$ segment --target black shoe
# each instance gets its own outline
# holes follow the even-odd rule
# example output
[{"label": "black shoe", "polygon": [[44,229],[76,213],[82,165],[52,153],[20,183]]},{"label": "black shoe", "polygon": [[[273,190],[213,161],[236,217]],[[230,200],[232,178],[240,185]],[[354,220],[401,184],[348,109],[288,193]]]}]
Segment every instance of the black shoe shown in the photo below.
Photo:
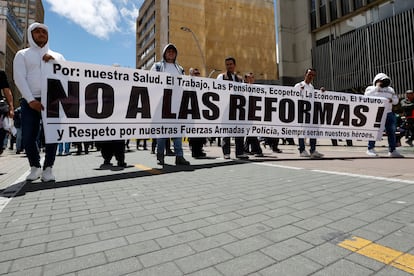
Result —
[{"label": "black shoe", "polygon": [[123,162],[118,162],[117,165],[119,167],[126,168],[127,167],[127,163]]},{"label": "black shoe", "polygon": [[197,159],[198,158],[205,158],[207,156],[206,153],[202,152],[200,153],[192,153],[192,157]]},{"label": "black shoe", "polygon": [[164,165],[165,164],[164,160],[164,156],[162,155],[158,155],[157,153],[157,162],[158,160],[157,164],[160,165]]},{"label": "black shoe", "polygon": [[242,155],[236,155],[236,158],[239,159],[245,160],[246,159],[250,159],[248,158],[250,157],[245,154],[240,154]]},{"label": "black shoe", "polygon": [[166,151],[166,155],[169,156],[175,156],[175,153],[174,152],[170,150],[171,151]]},{"label": "black shoe", "polygon": [[184,159],[185,158],[181,156],[177,156],[176,159],[175,164],[178,165],[190,165],[190,161],[189,163],[188,161]]}]

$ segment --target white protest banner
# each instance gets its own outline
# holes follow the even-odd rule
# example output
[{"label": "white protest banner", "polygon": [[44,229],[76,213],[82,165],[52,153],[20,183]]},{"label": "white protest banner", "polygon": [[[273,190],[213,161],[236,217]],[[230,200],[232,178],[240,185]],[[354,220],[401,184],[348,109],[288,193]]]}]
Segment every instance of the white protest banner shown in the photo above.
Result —
[{"label": "white protest banner", "polygon": [[119,140],[134,138],[256,136],[267,137],[298,137],[373,140],[380,139],[385,121],[385,116],[391,105],[382,98],[369,98],[359,95],[325,91],[302,91],[291,87],[238,83],[191,76],[173,76],[167,73],[65,61],[48,64],[44,72],[42,94],[42,101],[45,108],[42,114],[45,130],[46,143],[88,141]]}]

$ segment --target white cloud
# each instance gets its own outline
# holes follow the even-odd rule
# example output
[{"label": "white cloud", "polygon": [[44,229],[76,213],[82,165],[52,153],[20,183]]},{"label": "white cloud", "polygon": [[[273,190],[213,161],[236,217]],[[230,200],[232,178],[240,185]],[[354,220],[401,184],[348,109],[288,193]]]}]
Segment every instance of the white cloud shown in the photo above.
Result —
[{"label": "white cloud", "polygon": [[138,15],[138,9],[135,3],[141,4],[143,0],[136,1],[124,0],[46,0],[51,6],[52,11],[64,17],[85,29],[89,33],[102,39],[108,39],[111,34],[118,32],[131,32],[135,33],[135,22]]}]

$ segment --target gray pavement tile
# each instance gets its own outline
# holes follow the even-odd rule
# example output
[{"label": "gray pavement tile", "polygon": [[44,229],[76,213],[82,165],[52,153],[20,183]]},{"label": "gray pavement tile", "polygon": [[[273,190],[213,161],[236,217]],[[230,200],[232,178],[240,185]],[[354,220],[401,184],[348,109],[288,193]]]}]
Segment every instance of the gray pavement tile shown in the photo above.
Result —
[{"label": "gray pavement tile", "polygon": [[37,268],[33,268],[20,271],[15,272],[11,272],[7,273],[7,276],[44,276],[43,271],[41,267],[35,267]]},{"label": "gray pavement tile", "polygon": [[342,219],[326,225],[327,226],[333,229],[337,229],[337,230],[345,232],[349,232],[354,230],[365,226],[368,225],[368,222],[354,218],[350,217],[348,218],[344,218]]},{"label": "gray pavement tile", "polygon": [[235,237],[239,239],[243,239],[260,234],[271,230],[272,228],[268,226],[261,223],[257,223],[236,229],[228,231],[228,233]]},{"label": "gray pavement tile", "polygon": [[240,218],[242,218],[242,216],[241,215],[234,212],[230,212],[226,213],[221,213],[214,216],[203,219],[211,224],[215,224],[230,221]]},{"label": "gray pavement tile", "polygon": [[[117,221],[117,225],[120,227],[135,226],[140,226],[140,224],[150,222],[155,221],[158,219],[153,215],[146,215],[148,216],[144,216],[134,217],[130,219],[126,220]],[[113,215],[118,215],[116,214],[110,214]]]},{"label": "gray pavement tile", "polygon": [[11,266],[12,261],[11,263],[11,261],[7,261],[5,262],[1,262],[0,265],[0,274],[6,274]]},{"label": "gray pavement tile", "polygon": [[385,266],[379,271],[374,274],[377,276],[411,276],[412,274],[396,268],[389,266]]},{"label": "gray pavement tile", "polygon": [[14,248],[9,250],[5,249],[6,250],[1,249],[0,254],[0,262],[11,260],[14,260],[27,257],[30,256],[34,256],[39,254],[43,254],[45,251],[45,244],[38,244],[40,245],[36,245],[24,247]]},{"label": "gray pavement tile", "polygon": [[169,235],[173,233],[168,229],[164,227],[165,228],[160,228],[148,231],[141,232],[132,234],[126,236],[126,238],[130,244],[136,243],[149,240]]},{"label": "gray pavement tile", "polygon": [[274,263],[275,261],[267,256],[260,252],[254,252],[247,255],[244,255],[230,260],[219,264],[214,267],[222,273],[227,276],[238,275],[247,275],[254,272],[258,271]]},{"label": "gray pavement tile", "polygon": [[[15,249],[19,247],[21,241],[19,240],[14,240],[12,241],[0,242],[0,245],[1,251],[5,251]],[[0,255],[1,257],[1,253],[0,251]]]},{"label": "gray pavement tile", "polygon": [[269,246],[274,243],[273,242],[261,236],[255,236],[248,238],[230,243],[221,247],[234,256],[237,257],[247,254],[251,252],[259,250],[265,247]]},{"label": "gray pavement tile", "polygon": [[94,226],[92,220],[81,220],[83,221],[71,222],[66,224],[52,225],[49,228],[49,232],[52,233],[56,233],[69,230],[83,229]]},{"label": "gray pavement tile", "polygon": [[279,228],[286,225],[289,225],[302,220],[303,219],[290,215],[283,215],[281,216],[267,220],[268,221],[263,221],[263,225],[264,224],[273,228]]},{"label": "gray pavement tile", "polygon": [[179,218],[180,219],[185,222],[187,222],[197,220],[199,219],[211,217],[216,215],[214,212],[210,211],[191,211],[191,213],[180,215]]},{"label": "gray pavement tile", "polygon": [[109,249],[121,247],[127,245],[128,243],[124,237],[119,237],[117,238],[109,239],[90,243],[74,247],[75,256],[81,256],[104,251]]},{"label": "gray pavement tile", "polygon": [[74,235],[75,236],[80,236],[94,233],[98,233],[108,231],[114,229],[118,228],[117,227],[116,223],[106,223],[108,224],[104,224],[93,226],[87,226],[80,228],[73,229]]},{"label": "gray pavement tile", "polygon": [[301,255],[318,263],[324,266],[328,266],[330,264],[342,259],[352,253],[352,252],[349,251],[343,248],[331,243],[324,243],[324,244],[314,247],[305,252],[301,253]]},{"label": "gray pavement tile", "polygon": [[106,264],[106,260],[104,255],[102,252],[98,253],[69,259],[48,264],[44,266],[44,270],[42,276],[52,276],[66,274],[97,266]]},{"label": "gray pavement tile", "polygon": [[133,273],[130,273],[127,275],[132,276],[178,276],[182,276],[183,274],[175,264],[171,262],[163,264],[162,264],[138,271]]},{"label": "gray pavement tile", "polygon": [[49,233],[45,235],[39,235],[28,238],[24,238],[21,243],[20,246],[22,247],[37,244],[50,242],[55,241],[60,241],[72,237],[72,231],[61,231],[63,232],[53,233]]},{"label": "gray pavement tile", "polygon": [[198,232],[194,230],[190,230],[192,231],[183,232],[176,234],[170,235],[168,236],[155,239],[156,242],[163,248],[174,246],[180,244],[187,243],[191,241],[200,239],[204,238],[204,236]]},{"label": "gray pavement tile", "polygon": [[156,251],[160,249],[160,247],[155,241],[151,240],[147,241],[146,241],[116,248],[110,249],[105,251],[105,254],[109,262],[117,261],[120,260],[132,257],[134,257]]},{"label": "gray pavement tile", "polygon": [[414,234],[407,233],[398,230],[398,231],[392,233],[378,240],[376,240],[376,243],[392,248],[399,251],[405,252],[409,252],[409,251],[414,249],[414,244],[406,241],[414,241]]},{"label": "gray pavement tile", "polygon": [[83,270],[77,272],[76,276],[88,276],[93,275],[106,276],[110,276],[123,275],[140,270],[142,267],[137,258],[133,257],[131,258],[125,259],[117,261],[87,269]]},{"label": "gray pavement tile", "polygon": [[156,229],[162,228],[170,226],[179,224],[183,222],[181,219],[177,218],[169,218],[167,219],[158,220],[144,223],[141,224],[141,225],[146,231]]},{"label": "gray pavement tile", "polygon": [[200,219],[199,220],[195,220],[179,224],[170,226],[168,227],[172,232],[177,233],[184,232],[200,228],[210,225],[206,220]]},{"label": "gray pavement tile", "polygon": [[263,214],[252,214],[254,215],[249,215],[241,217],[241,218],[235,219],[232,221],[242,226],[246,226],[257,223],[265,221],[270,219],[270,217]]},{"label": "gray pavement tile", "polygon": [[[285,275],[294,276],[302,276],[313,275],[314,272],[322,268],[322,266],[308,259],[298,255],[299,256],[294,256],[281,262],[275,264],[271,266],[259,271],[260,275],[265,276]],[[330,275],[335,275],[334,273]]]},{"label": "gray pavement tile", "polygon": [[337,262],[322,269],[314,274],[312,275],[319,276],[326,276],[330,275],[341,276],[358,275],[359,276],[372,275],[373,271],[369,269],[359,265],[351,262],[347,260],[342,259]]},{"label": "gray pavement tile", "polygon": [[226,244],[228,244],[232,242],[237,241],[237,239],[230,235],[226,233],[222,233],[217,235],[204,238],[189,242],[188,245],[198,252],[203,251],[205,251],[214,248],[220,247]]},{"label": "gray pavement tile", "polygon": [[384,220],[374,222],[362,227],[362,229],[371,231],[383,235],[387,235],[404,227],[406,225],[404,224],[390,221],[383,219]]},{"label": "gray pavement tile", "polygon": [[[223,276],[223,274],[222,274],[215,269],[216,268],[211,267],[206,269],[205,269],[194,272],[195,273],[185,274],[188,276]],[[251,276],[253,276],[252,274]]]},{"label": "gray pavement tile", "polygon": [[201,252],[179,259],[175,261],[178,266],[185,274],[194,272],[198,270],[204,269],[217,264],[224,262],[233,258],[231,254],[220,248],[213,248],[213,249],[206,251]]},{"label": "gray pavement tile", "polygon": [[290,225],[289,225],[270,231],[266,232],[262,234],[261,235],[268,239],[269,239],[275,242],[279,242],[293,237],[298,236],[306,232],[306,230]]},{"label": "gray pavement tile", "polygon": [[139,256],[139,259],[144,266],[144,267],[148,267],[176,260],[181,258],[187,256],[194,254],[195,252],[192,248],[187,245],[183,244],[184,245],[179,245],[159,250],[158,251],[149,253],[142,255]]},{"label": "gray pavement tile", "polygon": [[317,228],[328,224],[332,222],[332,220],[321,216],[312,216],[308,218],[297,222],[293,223],[293,225],[297,226],[306,230],[312,230]]},{"label": "gray pavement tile", "polygon": [[132,225],[134,226],[124,227],[120,227],[106,231],[98,233],[97,233],[100,239],[103,240],[110,239],[118,237],[122,237],[141,232],[145,231],[144,230],[140,225]]},{"label": "gray pavement tile", "polygon": [[204,227],[198,229],[199,232],[206,236],[211,236],[216,235],[220,233],[227,232],[241,227],[235,223],[231,221],[227,221],[229,222],[224,222]]},{"label": "gray pavement tile", "polygon": [[386,266],[384,263],[377,261],[373,259],[357,253],[353,253],[349,255],[344,258],[349,261],[360,265],[374,271],[378,271],[382,269],[385,265]]},{"label": "gray pavement tile", "polygon": [[62,250],[33,255],[26,257],[21,257],[17,259],[13,260],[11,271],[13,272],[35,267],[45,265],[56,262],[69,259],[74,257],[73,249],[64,249]]},{"label": "gray pavement tile", "polygon": [[329,240],[333,237],[337,235],[342,235],[343,233],[342,231],[338,231],[338,230],[326,227],[321,227],[316,229],[304,232],[306,232],[297,236],[300,239],[316,246],[324,243]]},{"label": "gray pavement tile", "polygon": [[90,235],[86,235],[65,239],[64,239],[53,241],[48,242],[46,246],[48,252],[54,251],[62,249],[75,247],[81,245],[97,242],[99,241],[98,236],[95,234],[88,234]]},{"label": "gray pavement tile", "polygon": [[267,247],[260,250],[263,253],[269,256],[278,261],[282,261],[283,260],[299,254],[302,252],[307,250],[313,247],[314,246],[310,244],[300,240],[296,238],[292,238],[281,242],[275,243]]},{"label": "gray pavement tile", "polygon": [[366,210],[362,212],[357,213],[351,216],[353,218],[354,218],[368,222],[372,222],[376,221],[385,217],[384,213],[376,210],[374,209],[369,209],[371,210]]}]

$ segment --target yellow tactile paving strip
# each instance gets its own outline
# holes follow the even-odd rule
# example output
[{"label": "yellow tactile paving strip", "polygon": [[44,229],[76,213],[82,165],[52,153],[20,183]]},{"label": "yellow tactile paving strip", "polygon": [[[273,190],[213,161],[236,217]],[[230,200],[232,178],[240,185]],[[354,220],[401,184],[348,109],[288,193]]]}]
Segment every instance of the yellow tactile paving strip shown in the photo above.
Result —
[{"label": "yellow tactile paving strip", "polygon": [[338,244],[340,246],[344,248],[357,253],[378,261],[392,266],[409,273],[414,275],[414,256],[410,254],[395,250],[391,248],[377,244],[371,241],[359,237],[355,237],[345,240]]}]

